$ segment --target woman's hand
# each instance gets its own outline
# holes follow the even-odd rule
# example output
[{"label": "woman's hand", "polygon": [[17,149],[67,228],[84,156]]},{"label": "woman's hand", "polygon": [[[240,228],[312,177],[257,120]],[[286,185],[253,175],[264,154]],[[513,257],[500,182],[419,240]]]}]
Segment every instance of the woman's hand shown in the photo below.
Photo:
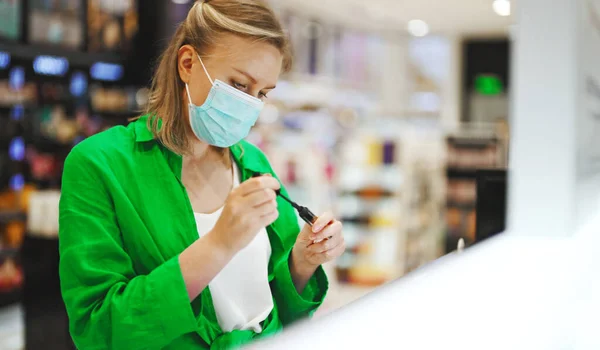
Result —
[{"label": "woman's hand", "polygon": [[277,205],[275,199],[275,190],[279,189],[280,185],[278,181],[271,177],[264,176],[259,178],[254,178],[243,183],[232,191],[228,197],[222,212],[213,229],[181,253],[179,257],[180,266],[190,301],[194,300],[237,253],[252,241],[260,230],[274,222],[278,216]]},{"label": "woman's hand", "polygon": [[276,192],[280,187],[280,183],[275,178],[267,176],[261,176],[244,182],[232,191],[228,197],[220,217],[214,227],[209,233],[212,239],[222,247],[228,251],[236,253],[247,246],[255,237],[261,229],[271,224],[277,219],[279,214],[277,209]]},{"label": "woman's hand", "polygon": [[328,212],[318,217],[313,226],[305,225],[299,235],[292,251],[291,260],[291,271],[294,282],[299,292],[301,292],[310,278],[319,266],[340,257],[345,252],[345,243],[342,231],[342,223],[334,219],[333,214]]}]

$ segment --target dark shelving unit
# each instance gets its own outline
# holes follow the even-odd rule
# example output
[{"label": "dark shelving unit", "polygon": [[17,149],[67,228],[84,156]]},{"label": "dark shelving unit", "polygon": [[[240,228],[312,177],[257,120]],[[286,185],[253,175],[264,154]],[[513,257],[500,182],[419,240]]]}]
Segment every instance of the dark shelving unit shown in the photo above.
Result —
[{"label": "dark shelving unit", "polygon": [[0,296],[0,309],[16,304],[22,301],[22,296],[23,292],[22,288],[18,288],[14,289],[5,291],[1,291]]},{"label": "dark shelving unit", "polygon": [[42,45],[38,44],[34,45],[29,45],[18,43],[4,42],[0,42],[0,51],[10,52],[13,56],[31,60],[41,55],[46,55],[66,58],[70,64],[78,66],[90,66],[96,62],[116,63],[120,64],[122,60],[119,55],[111,53],[90,53],[82,51],[75,51],[59,47],[48,45]]},{"label": "dark shelving unit", "polygon": [[11,248],[0,248],[0,261],[1,261],[8,258],[14,258],[18,257],[19,253],[20,253],[19,249]]},{"label": "dark shelving unit", "polygon": [[0,224],[6,223],[12,221],[22,221],[26,220],[27,215],[23,212],[19,211],[0,211]]},{"label": "dark shelving unit", "polygon": [[[36,98],[23,102],[9,100],[0,107],[0,114],[8,117],[15,105],[22,105],[25,109],[21,122],[26,145],[38,150],[45,155],[49,154],[57,157],[57,168],[62,167],[61,162],[77,141],[95,132],[86,130],[84,135],[79,135],[73,140],[62,142],[40,132],[41,120],[39,107],[60,105],[65,108],[66,119],[73,120],[79,107],[84,110],[90,119],[99,118],[98,129],[127,123],[128,118],[137,116],[139,112],[124,112],[92,111],[90,95],[91,87],[109,89],[136,89],[147,86],[152,76],[152,69],[168,35],[163,34],[165,28],[174,26],[169,16],[164,16],[172,2],[153,3],[137,1],[138,17],[138,33],[127,50],[117,53],[88,52],[88,1],[82,1],[83,10],[84,42],[79,49],[70,49],[63,47],[29,42],[28,30],[30,18],[28,11],[31,2],[23,1],[21,11],[21,31],[17,38],[12,39],[0,38],[0,52],[9,54],[10,60],[6,69],[0,69],[0,79],[7,80],[12,70],[17,67],[23,71],[25,83],[36,84]],[[20,303],[24,311],[25,333],[25,349],[66,350],[75,349],[68,330],[68,319],[60,291],[58,238],[39,237],[27,234],[20,249],[0,249],[0,262],[7,257],[14,258],[24,273],[24,282],[21,288],[10,290],[0,290],[0,307]],[[34,60],[40,56],[49,56],[68,60],[68,68],[66,74],[53,76],[37,74],[33,66]],[[93,76],[91,67],[98,62],[121,65],[123,73],[118,82],[109,78],[97,79],[97,75]],[[38,190],[55,189],[60,186],[60,175],[52,175],[51,179],[35,178],[28,167],[23,173],[27,184],[35,184]],[[18,211],[0,211],[0,227],[12,221],[26,221],[26,214]],[[80,77],[88,90],[80,93],[73,93],[71,87],[75,73]],[[52,85],[61,85],[62,90],[43,92],[43,84]]]},{"label": "dark shelving unit", "polygon": [[460,209],[464,211],[470,211],[476,209],[476,202],[466,202],[448,201],[447,203],[447,207],[451,207]]},{"label": "dark shelving unit", "polygon": [[25,239],[22,250],[22,262],[25,274],[25,281],[23,289],[23,300],[25,320],[26,349],[32,349],[68,350],[75,349],[68,331],[68,318],[60,291],[58,238],[37,237],[30,234]]},{"label": "dark shelving unit", "polygon": [[477,169],[459,168],[447,168],[447,177],[449,178],[453,178],[476,179]]}]

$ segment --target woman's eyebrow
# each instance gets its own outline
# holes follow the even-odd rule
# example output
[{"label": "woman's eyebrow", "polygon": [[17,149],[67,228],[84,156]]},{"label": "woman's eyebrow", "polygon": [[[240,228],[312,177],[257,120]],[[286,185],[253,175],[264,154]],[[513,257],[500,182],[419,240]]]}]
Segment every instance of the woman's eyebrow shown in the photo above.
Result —
[{"label": "woman's eyebrow", "polygon": [[[246,72],[236,68],[233,68],[234,70],[250,79],[253,84],[257,84],[257,81],[253,76]],[[271,90],[276,88],[276,86],[274,85],[271,87],[267,87],[264,89]]]}]

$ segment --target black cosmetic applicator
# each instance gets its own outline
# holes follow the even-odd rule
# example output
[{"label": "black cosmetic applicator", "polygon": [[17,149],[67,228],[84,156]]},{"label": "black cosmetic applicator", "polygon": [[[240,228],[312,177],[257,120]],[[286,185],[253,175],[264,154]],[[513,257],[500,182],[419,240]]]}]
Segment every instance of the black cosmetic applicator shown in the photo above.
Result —
[{"label": "black cosmetic applicator", "polygon": [[[286,196],[282,194],[280,190],[277,190],[276,193],[277,195],[292,205],[298,212],[302,220],[304,220],[308,225],[312,226],[317,219],[317,216],[313,213],[307,208],[299,205],[290,199]],[[265,175],[257,172],[255,172],[252,177],[259,177]]]}]

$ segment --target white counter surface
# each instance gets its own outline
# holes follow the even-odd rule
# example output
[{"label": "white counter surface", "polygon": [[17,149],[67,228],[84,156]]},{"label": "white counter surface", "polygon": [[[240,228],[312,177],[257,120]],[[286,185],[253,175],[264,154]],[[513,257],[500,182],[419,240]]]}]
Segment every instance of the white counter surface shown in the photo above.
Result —
[{"label": "white counter surface", "polygon": [[599,301],[600,239],[596,233],[600,225],[596,224],[579,234],[563,238],[530,237],[506,233],[494,239],[467,250],[463,254],[449,256],[374,292],[330,315],[300,324],[277,337],[250,347],[262,349],[304,349],[308,346],[314,349],[363,348],[426,349],[528,349],[600,349],[600,342],[594,328],[600,315]]}]

